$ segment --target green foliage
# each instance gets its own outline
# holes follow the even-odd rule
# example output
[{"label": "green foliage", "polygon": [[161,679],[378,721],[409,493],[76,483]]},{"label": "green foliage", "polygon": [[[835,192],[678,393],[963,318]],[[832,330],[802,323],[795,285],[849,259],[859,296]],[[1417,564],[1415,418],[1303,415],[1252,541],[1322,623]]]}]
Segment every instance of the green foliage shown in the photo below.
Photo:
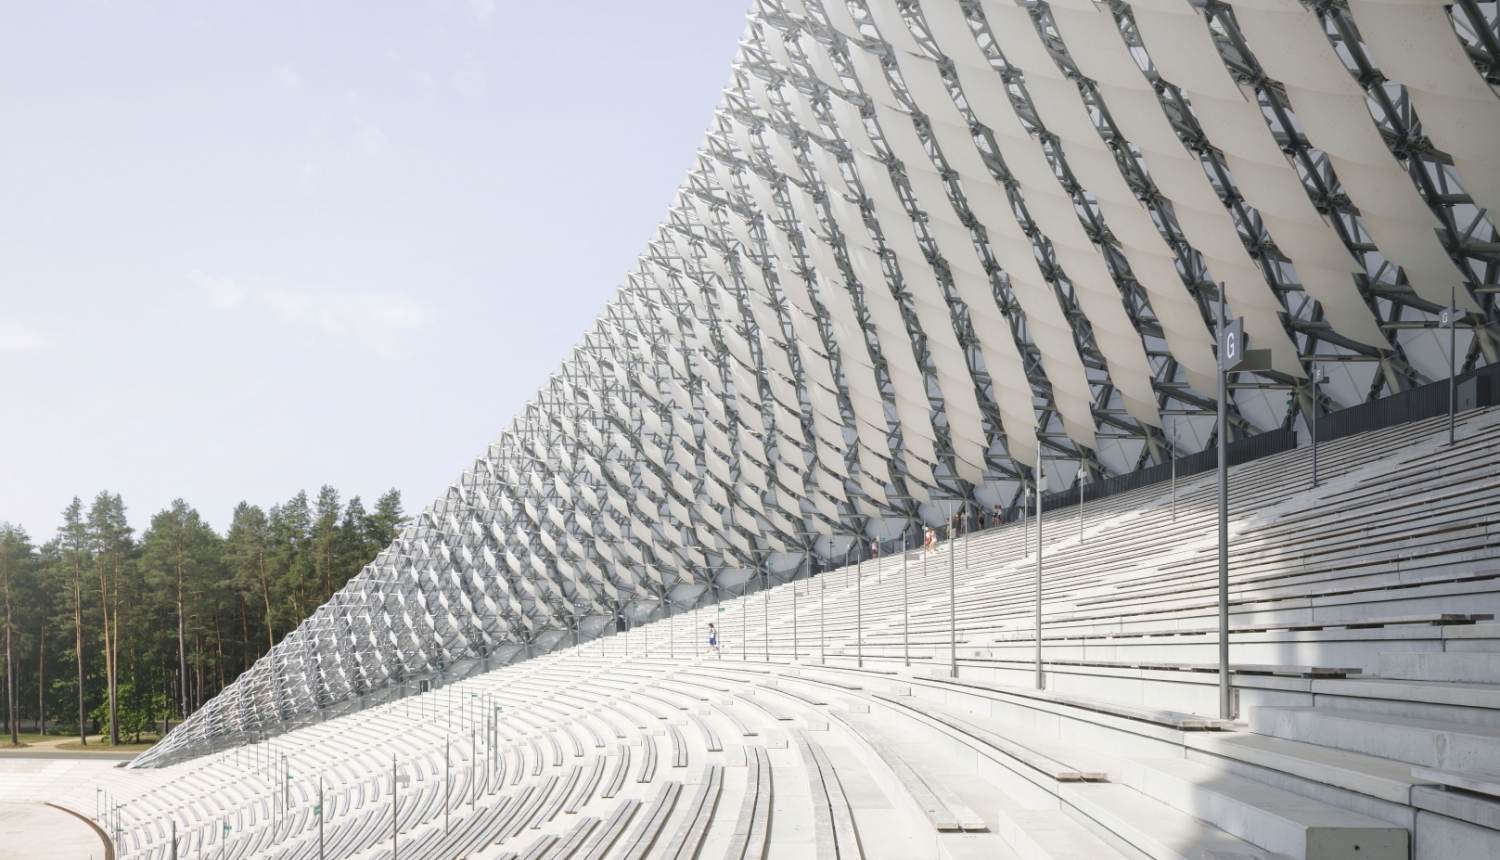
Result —
[{"label": "green foliage", "polygon": [[223,689],[390,544],[406,522],[397,490],[382,495],[370,512],[356,496],[342,504],[337,490],[324,485],[311,502],[305,492],[267,510],[244,502],[236,507],[227,531],[220,535],[186,501],[178,500],[152,517],[148,528],[136,537],[121,496],[102,493],[87,506],[76,497],[63,513],[63,523],[54,538],[38,548],[22,528],[0,523],[0,599],[9,602],[9,622],[0,604],[0,723],[8,740],[12,724],[33,732],[42,713],[48,734],[110,733],[111,720],[119,743],[138,742],[143,734],[167,729]]}]

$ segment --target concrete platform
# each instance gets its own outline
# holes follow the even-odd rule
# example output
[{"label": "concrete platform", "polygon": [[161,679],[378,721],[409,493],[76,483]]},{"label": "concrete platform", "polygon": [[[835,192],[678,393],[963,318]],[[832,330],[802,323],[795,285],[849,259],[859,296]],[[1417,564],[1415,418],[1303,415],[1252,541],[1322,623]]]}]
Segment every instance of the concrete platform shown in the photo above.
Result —
[{"label": "concrete platform", "polygon": [[1126,761],[1125,783],[1142,793],[1213,824],[1231,834],[1266,849],[1301,860],[1360,857],[1372,860],[1405,860],[1409,856],[1407,830],[1271,786],[1240,777],[1198,763],[1177,759],[1135,759]]},{"label": "concrete platform", "polygon": [[0,860],[104,860],[111,856],[102,836],[87,822],[72,814],[45,804],[0,802]]},{"label": "concrete platform", "polygon": [[1500,683],[1500,653],[1474,652],[1405,652],[1401,653],[1380,653],[1379,658],[1379,673],[1382,678],[1490,684]]},{"label": "concrete platform", "polygon": [[1251,709],[1251,729],[1254,733],[1351,751],[1421,766],[1444,769],[1500,769],[1500,729],[1337,709],[1260,707]]}]

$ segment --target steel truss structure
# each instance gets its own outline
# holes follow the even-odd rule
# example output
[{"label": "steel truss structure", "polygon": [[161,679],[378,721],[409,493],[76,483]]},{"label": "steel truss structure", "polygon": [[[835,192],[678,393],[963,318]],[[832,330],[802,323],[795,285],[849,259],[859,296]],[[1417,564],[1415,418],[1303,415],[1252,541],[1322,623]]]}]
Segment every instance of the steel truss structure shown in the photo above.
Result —
[{"label": "steel truss structure", "polygon": [[[160,765],[360,706],[429,679],[514,661],[734,592],[810,573],[850,551],[973,507],[1015,509],[1038,482],[1037,459],[1072,462],[1044,476],[1051,488],[1137,469],[1214,443],[1216,366],[1211,310],[1220,288],[1256,346],[1272,351],[1272,370],[1232,378],[1231,434],[1299,426],[1310,416],[1448,375],[1447,337],[1436,337],[1436,316],[1453,295],[1478,323],[1462,333],[1460,370],[1496,360],[1500,241],[1489,213],[1500,200],[1500,41],[1495,2],[1087,0],[756,0],[721,104],[691,172],[638,264],[583,340],[511,426],[380,557],[229,688],[132,766]],[[1315,402],[1308,372],[1315,361],[1328,370]]]}]

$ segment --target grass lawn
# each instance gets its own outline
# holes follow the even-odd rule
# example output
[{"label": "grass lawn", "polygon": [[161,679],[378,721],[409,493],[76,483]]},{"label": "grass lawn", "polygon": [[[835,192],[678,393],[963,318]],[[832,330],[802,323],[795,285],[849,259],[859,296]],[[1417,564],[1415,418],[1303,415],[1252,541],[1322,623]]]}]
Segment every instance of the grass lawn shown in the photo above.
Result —
[{"label": "grass lawn", "polygon": [[23,732],[18,735],[20,747],[11,747],[9,733],[0,734],[0,749],[11,749],[22,748],[40,751],[51,749],[66,751],[101,752],[139,752],[150,748],[160,737],[155,733],[143,734],[139,744],[124,744],[114,747],[109,746],[106,738],[100,735],[89,735],[87,746],[80,745],[76,735],[69,735],[50,733],[44,737],[34,732]]},{"label": "grass lawn", "polygon": [[108,752],[112,753],[125,752],[140,752],[150,749],[154,744],[155,740],[145,740],[137,744],[123,743],[117,746],[111,746],[101,739],[91,738],[90,743],[87,747],[83,746],[76,740],[60,743],[55,748],[62,751]]}]

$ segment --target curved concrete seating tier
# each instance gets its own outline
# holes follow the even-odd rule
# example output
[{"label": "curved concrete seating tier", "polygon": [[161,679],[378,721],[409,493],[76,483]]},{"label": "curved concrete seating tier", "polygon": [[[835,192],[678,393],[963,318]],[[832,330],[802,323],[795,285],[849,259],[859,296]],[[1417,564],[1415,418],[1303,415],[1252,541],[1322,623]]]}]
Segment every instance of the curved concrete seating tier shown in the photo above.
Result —
[{"label": "curved concrete seating tier", "polygon": [[[1078,509],[1048,512],[1042,527],[1042,689],[1035,689],[1035,520],[961,537],[931,553],[896,554],[695,608],[654,623],[290,732],[269,741],[153,771],[110,770],[64,795],[62,804],[91,815],[97,787],[119,800],[119,856],[165,858],[174,820],[182,858],[309,860],[325,858],[669,860],[775,858],[1153,858],[1465,858],[1500,855],[1500,580],[1500,413],[1467,413],[1451,450],[1441,422],[1405,426],[1330,443],[1320,450],[1320,486],[1311,486],[1304,449],[1232,469],[1230,609],[1234,719],[1218,716],[1215,508],[1212,476],[1179,481],[1176,500],[1160,485],[1085,504],[1080,539]],[[705,650],[707,621],[718,624],[720,649]]]}]

